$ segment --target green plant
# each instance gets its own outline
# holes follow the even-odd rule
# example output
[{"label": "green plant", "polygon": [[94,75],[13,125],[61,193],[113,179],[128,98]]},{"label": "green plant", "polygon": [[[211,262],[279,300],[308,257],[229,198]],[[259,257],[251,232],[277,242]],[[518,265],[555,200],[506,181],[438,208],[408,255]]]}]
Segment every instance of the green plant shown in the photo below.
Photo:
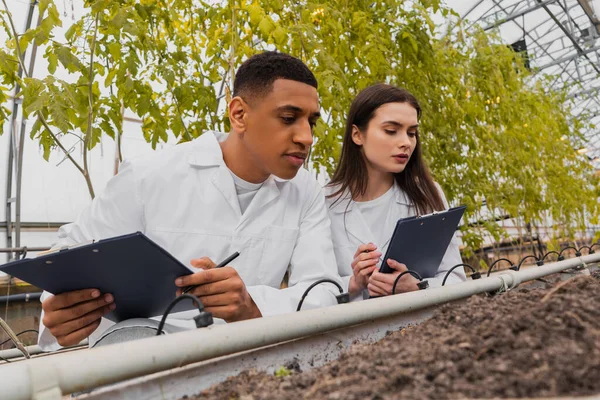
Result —
[{"label": "green plant", "polygon": [[288,376],[292,374],[292,371],[285,367],[286,366],[281,366],[280,368],[275,371],[275,376],[278,378],[280,378]]},{"label": "green plant", "polygon": [[[437,0],[381,0],[371,4],[362,0],[278,1],[227,0],[216,4],[185,0],[85,0],[87,13],[68,30],[65,43],[58,42],[52,32],[61,24],[53,0],[40,0],[41,25],[16,38],[5,0],[0,22],[12,38],[0,51],[1,102],[17,83],[23,88],[19,94],[27,115],[36,119],[32,133],[48,155],[68,135],[79,135],[88,152],[104,134],[117,138],[122,132],[123,109],[131,110],[141,118],[144,138],[153,145],[167,140],[169,132],[183,141],[200,136],[207,128],[227,131],[229,127],[224,105],[230,96],[235,67],[248,57],[266,49],[276,49],[301,58],[313,70],[319,82],[319,93],[324,117],[316,126],[311,161],[318,170],[332,172],[338,158],[345,116],[354,95],[374,82],[386,82],[407,88],[420,99],[423,110],[421,129],[425,156],[450,201],[467,205],[467,219],[480,222],[463,230],[463,239],[468,257],[487,237],[497,243],[507,236],[504,228],[494,220],[509,216],[517,219],[520,225],[552,225],[558,237],[571,237],[588,222],[598,222],[598,182],[589,163],[573,149],[584,145],[584,121],[572,116],[565,102],[565,94],[554,90],[549,79],[532,75],[517,56],[495,36],[475,28],[467,30],[460,21],[441,38],[430,16],[437,12],[447,17],[455,15]],[[42,79],[18,78],[19,55],[34,42],[46,46],[44,55],[50,64],[50,74]],[[84,153],[82,162],[70,159],[85,177],[90,194],[94,194]],[[69,83],[52,76],[59,67],[70,72]],[[7,116],[7,110],[0,109],[0,124]]]}]

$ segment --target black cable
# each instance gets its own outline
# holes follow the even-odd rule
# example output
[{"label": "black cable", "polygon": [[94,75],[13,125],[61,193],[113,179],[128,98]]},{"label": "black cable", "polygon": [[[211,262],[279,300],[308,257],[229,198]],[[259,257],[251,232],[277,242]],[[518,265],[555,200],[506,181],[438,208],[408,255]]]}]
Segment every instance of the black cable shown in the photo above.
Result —
[{"label": "black cable", "polygon": [[500,258],[492,263],[490,267],[488,268],[487,275],[485,276],[489,277],[494,266],[498,263],[502,261],[506,261],[510,263],[511,267],[508,269],[514,269],[515,267],[515,266],[512,262],[512,261],[506,258]]},{"label": "black cable", "polygon": [[542,261],[545,261],[546,257],[551,254],[555,254],[559,257],[557,257],[557,261],[561,261],[564,260],[564,256],[560,255],[560,253],[556,251],[549,251],[542,257]]},{"label": "black cable", "polygon": [[[420,290],[425,289],[429,286],[428,282],[427,281],[423,281],[423,279],[420,274],[419,275],[416,271],[410,270],[406,270],[397,276],[395,280],[393,285],[391,294],[394,295],[396,290],[396,287],[400,279],[406,274],[410,274],[414,277],[420,281],[417,285],[418,286]],[[425,283],[422,286],[421,283]]]},{"label": "black cable", "polygon": [[536,264],[539,266],[543,265],[543,261],[541,260],[537,257],[533,255],[528,255],[521,259],[518,265],[516,270],[519,271],[521,266],[525,260],[530,259],[528,258],[533,258],[536,260]]},{"label": "black cable", "polygon": [[575,256],[580,258],[581,254],[578,249],[572,246],[568,246],[566,247],[560,251],[560,255],[562,256],[563,252],[569,249],[575,250],[576,253]]},{"label": "black cable", "polygon": [[158,330],[156,336],[161,335],[166,320],[173,307],[180,301],[187,298],[192,300],[198,305],[198,309],[200,314],[194,318],[197,328],[208,326],[213,323],[212,314],[204,310],[204,307],[202,303],[199,298],[192,294],[182,294],[173,300],[169,305],[164,313],[162,318],[159,324]]},{"label": "black cable", "polygon": [[595,243],[591,245],[590,248],[592,250],[592,252],[595,246],[600,246],[600,243]]},{"label": "black cable", "polygon": [[[34,333],[38,334],[40,333],[36,330],[34,329],[30,329],[28,330],[27,330],[17,333],[16,336],[19,336],[26,333],[30,333],[36,332]],[[0,347],[7,343],[11,341],[11,339],[8,339],[0,343]]]},{"label": "black cable", "polygon": [[28,302],[41,299],[42,292],[29,292],[27,293],[20,293],[14,294],[7,296],[0,296],[0,305],[9,301],[11,302],[22,302],[20,301]]},{"label": "black cable", "polygon": [[296,311],[300,311],[303,303],[306,297],[313,288],[322,283],[331,283],[335,285],[340,291],[340,295],[335,296],[339,304],[344,303],[349,303],[349,294],[344,292],[342,287],[339,283],[335,281],[330,279],[325,278],[317,281],[312,284],[306,289],[301,298],[298,304]]},{"label": "black cable", "polygon": [[0,356],[0,360],[2,360],[6,362],[7,363],[11,363],[11,361],[9,361],[9,360],[5,358]]},{"label": "black cable", "polygon": [[589,249],[588,250],[588,254],[594,254],[595,252],[590,246],[584,245],[585,246],[581,246],[578,250],[578,251],[580,255],[578,256],[581,256],[581,250],[585,248]]},{"label": "black cable", "polygon": [[481,274],[477,271],[471,265],[462,263],[454,266],[448,271],[444,277],[442,284],[442,286],[444,286],[446,282],[447,279],[452,271],[457,268],[462,266],[464,267],[468,267],[472,272],[471,276],[473,280],[479,279],[481,278]]}]

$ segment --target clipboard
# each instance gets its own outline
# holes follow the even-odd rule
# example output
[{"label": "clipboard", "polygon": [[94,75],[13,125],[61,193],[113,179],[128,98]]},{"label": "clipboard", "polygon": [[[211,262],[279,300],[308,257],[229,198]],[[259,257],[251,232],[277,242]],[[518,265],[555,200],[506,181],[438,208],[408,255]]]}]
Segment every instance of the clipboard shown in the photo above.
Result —
[{"label": "clipboard", "polygon": [[408,269],[419,273],[423,279],[435,276],[460,221],[466,209],[466,205],[422,216],[411,217],[398,220],[394,231],[379,271],[385,273],[395,272],[386,262],[390,258],[406,265]]},{"label": "clipboard", "polygon": [[[0,271],[20,279],[56,295],[61,293],[90,288],[99,289],[101,293],[112,293],[116,309],[103,316],[115,322],[133,318],[148,318],[162,315],[170,303],[175,299],[177,287],[174,282],[177,277],[194,273],[191,269],[183,265],[169,253],[140,232],[129,234],[63,249],[33,258],[14,261],[0,266]],[[173,312],[186,311],[194,308],[192,302],[182,301],[174,307]]]}]

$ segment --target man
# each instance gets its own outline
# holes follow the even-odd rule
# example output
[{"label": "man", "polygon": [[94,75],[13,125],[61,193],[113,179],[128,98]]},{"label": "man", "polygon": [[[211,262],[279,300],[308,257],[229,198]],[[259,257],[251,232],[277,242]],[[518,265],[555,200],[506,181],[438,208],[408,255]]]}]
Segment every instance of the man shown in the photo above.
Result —
[{"label": "man", "polygon": [[[301,61],[285,54],[266,52],[250,58],[238,70],[234,84],[234,96],[229,105],[230,135],[209,131],[197,139],[143,159],[124,163],[119,173],[74,223],[60,227],[58,246],[141,231],[184,263],[189,263],[201,271],[175,280],[178,287],[200,285],[191,292],[200,298],[208,312],[229,322],[294,311],[303,292],[312,282],[325,277],[339,281],[331,241],[329,220],[319,185],[302,166],[313,141],[312,130],[320,115],[316,78]],[[39,342],[41,347],[48,350],[76,344],[89,336],[91,344],[112,324],[101,317],[116,306],[111,295],[90,289],[44,297]],[[319,285],[312,290],[304,308],[336,304],[334,285]],[[242,253],[230,266],[218,269],[210,269],[234,251]],[[289,288],[279,289],[285,271],[289,271]],[[188,312],[182,319],[190,319],[196,314]]]}]

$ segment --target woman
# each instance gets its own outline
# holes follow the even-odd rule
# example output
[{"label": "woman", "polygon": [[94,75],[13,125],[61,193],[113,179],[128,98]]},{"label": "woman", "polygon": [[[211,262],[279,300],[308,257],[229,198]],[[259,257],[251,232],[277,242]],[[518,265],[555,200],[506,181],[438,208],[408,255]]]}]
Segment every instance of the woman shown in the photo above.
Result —
[{"label": "woman", "polygon": [[[385,84],[377,84],[362,91],[354,100],[349,111],[340,161],[330,183],[326,189],[334,245],[339,271],[353,300],[390,294],[395,278],[407,268],[398,260],[389,260],[388,264],[396,272],[384,275],[378,271],[380,259],[386,250],[398,219],[447,209],[448,205],[441,189],[433,180],[422,156],[418,128],[421,110],[417,99],[406,90]],[[455,234],[435,277],[428,279],[431,286],[440,286],[447,271],[453,266],[462,262],[458,247],[458,239]],[[418,290],[416,278],[406,273],[397,284],[396,293]],[[449,277],[446,284],[467,280],[463,270],[456,268]]]}]

